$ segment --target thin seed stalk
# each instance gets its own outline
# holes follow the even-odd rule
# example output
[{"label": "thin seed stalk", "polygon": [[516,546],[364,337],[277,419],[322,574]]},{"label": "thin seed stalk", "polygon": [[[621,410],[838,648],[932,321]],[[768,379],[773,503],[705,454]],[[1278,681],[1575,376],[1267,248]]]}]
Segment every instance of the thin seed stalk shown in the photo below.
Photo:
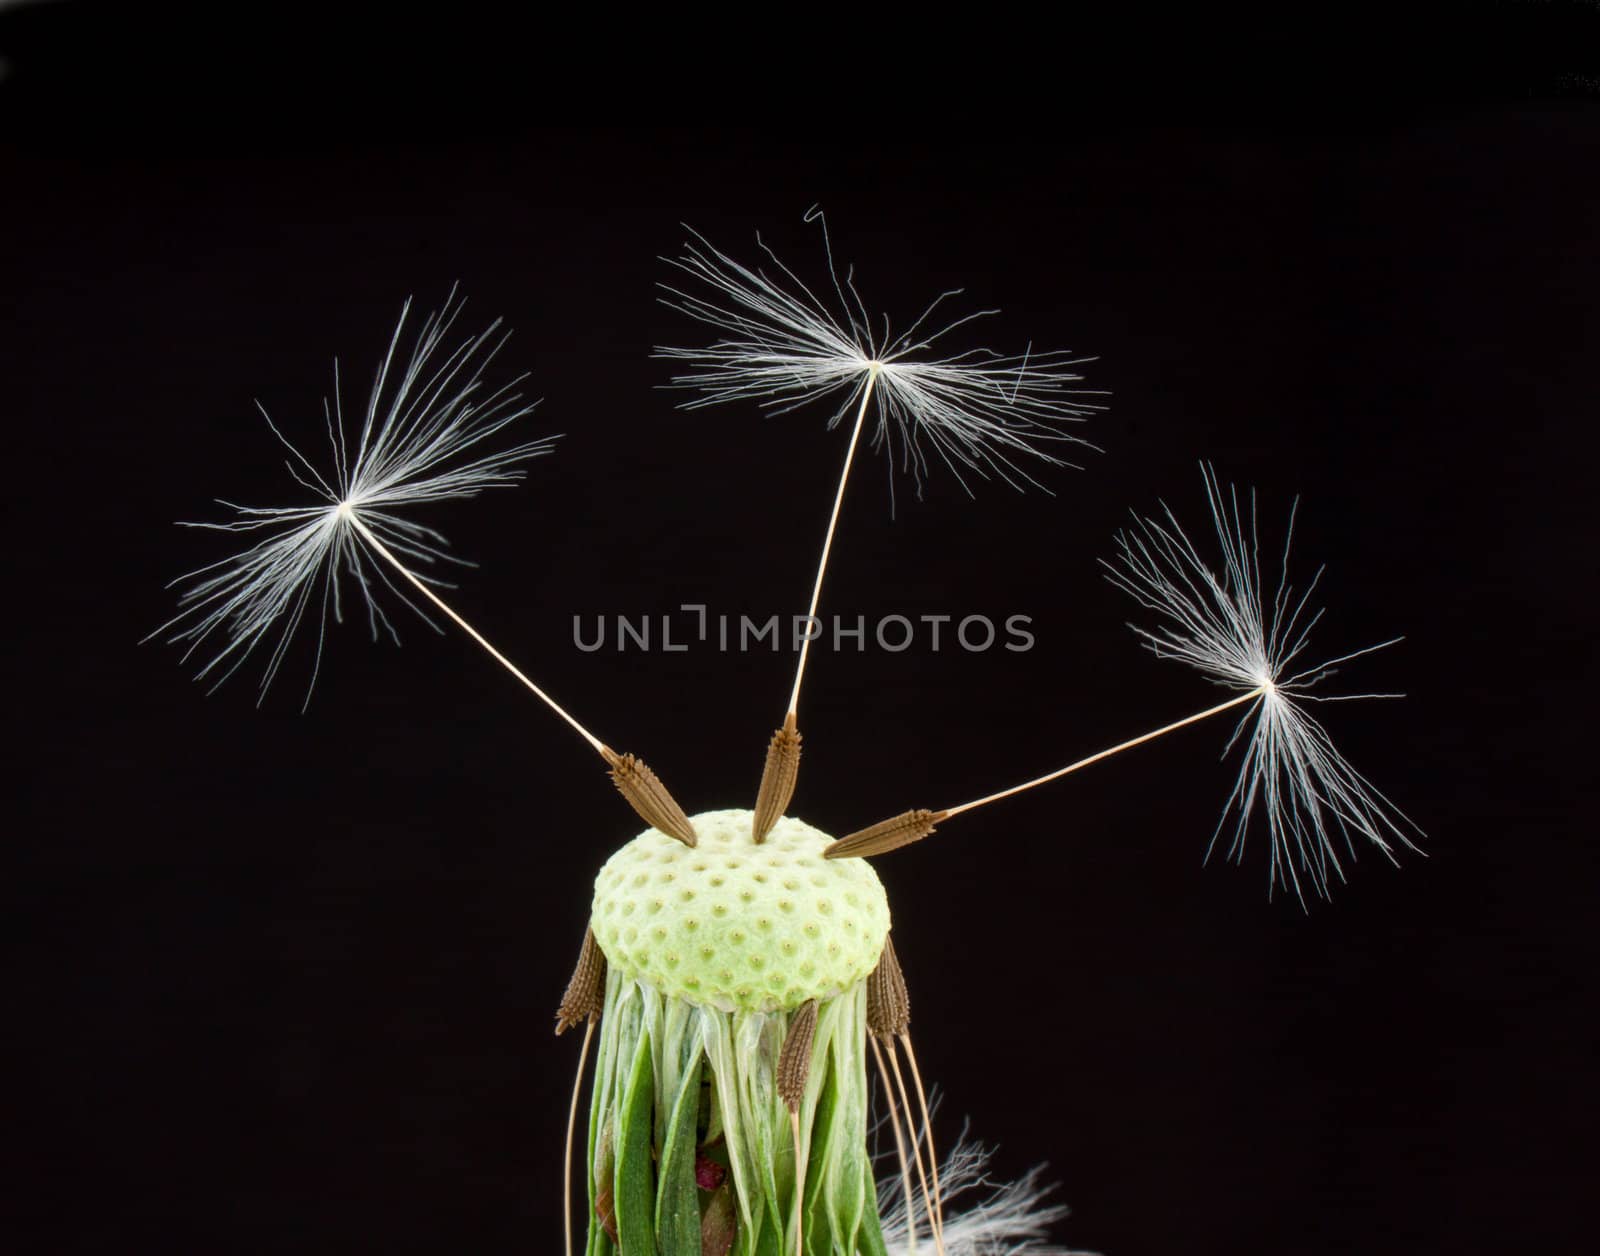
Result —
[{"label": "thin seed stalk", "polygon": [[[881,369],[875,361],[871,366],[862,392],[830,516],[818,565],[808,612],[808,623],[815,620],[825,574],[848,480],[870,400]],[[796,716],[811,637],[809,631],[801,643],[794,681],[787,710],[790,716]]]}]

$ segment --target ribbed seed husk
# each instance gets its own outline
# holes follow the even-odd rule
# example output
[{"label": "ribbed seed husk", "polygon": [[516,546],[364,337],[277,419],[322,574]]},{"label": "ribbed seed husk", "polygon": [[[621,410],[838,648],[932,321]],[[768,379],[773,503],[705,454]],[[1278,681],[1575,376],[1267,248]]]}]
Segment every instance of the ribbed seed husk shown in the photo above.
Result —
[{"label": "ribbed seed husk", "polygon": [[603,1007],[606,969],[606,958],[597,943],[591,927],[586,929],[578,960],[558,1008],[555,1033],[559,1035],[578,1024],[598,1018]]},{"label": "ribbed seed husk", "polygon": [[801,738],[792,715],[787,717],[783,727],[775,731],[769,745],[752,821],[752,837],[759,845],[788,808],[796,787],[801,750]]},{"label": "ribbed seed husk", "polygon": [[617,755],[607,749],[604,753],[610,768],[610,775],[618,790],[642,819],[651,826],[692,848],[698,843],[695,832],[685,813],[656,775],[643,761],[631,754]]},{"label": "ribbed seed husk", "polygon": [[818,1005],[816,999],[805,1002],[791,1017],[776,1069],[775,1080],[778,1095],[791,1112],[796,1111],[804,1095],[810,1069],[813,1042],[816,1028]]},{"label": "ribbed seed husk", "polygon": [[879,963],[867,980],[867,1003],[866,1016],[868,1032],[880,1037],[891,1037],[907,1032],[909,1025],[909,992],[890,936],[885,941]]},{"label": "ribbed seed husk", "polygon": [[847,835],[828,848],[823,857],[830,859],[881,855],[921,840],[935,831],[935,825],[946,818],[946,813],[922,809],[913,809]]}]

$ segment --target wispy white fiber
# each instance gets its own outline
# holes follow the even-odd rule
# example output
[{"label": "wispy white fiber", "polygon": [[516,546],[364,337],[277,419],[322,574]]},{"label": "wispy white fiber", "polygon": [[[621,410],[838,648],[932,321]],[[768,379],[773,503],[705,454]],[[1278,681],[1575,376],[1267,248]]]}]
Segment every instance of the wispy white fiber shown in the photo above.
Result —
[{"label": "wispy white fiber", "polygon": [[[1041,1182],[1045,1166],[1037,1166],[1016,1181],[998,1184],[987,1175],[992,1152],[964,1135],[941,1164],[940,1174],[945,1210],[944,1248],[948,1256],[1090,1256],[1053,1245],[1049,1240],[1049,1228],[1068,1214],[1067,1206],[1046,1201],[1054,1188]],[[921,1197],[914,1188],[911,1200],[906,1199],[900,1174],[881,1162],[878,1201],[885,1245],[891,1256],[933,1256],[935,1248],[926,1224]],[[915,1249],[910,1244],[911,1222],[915,1217],[917,1241]]]},{"label": "wispy white fiber", "polygon": [[[970,494],[969,476],[996,477],[1019,489],[1024,481],[1038,485],[1021,463],[1034,458],[1053,465],[1065,462],[1052,451],[1062,445],[1093,446],[1061,427],[1102,408],[1081,399],[1096,394],[1074,387],[1083,378],[1071,368],[1090,360],[1059,351],[1005,355],[981,348],[945,354],[943,340],[954,330],[999,311],[986,309],[951,317],[942,309],[960,290],[941,293],[907,329],[895,334],[887,318],[869,315],[849,268],[840,276],[823,227],[829,286],[819,297],[757,237],[772,269],[746,267],[693,231],[681,258],[666,260],[691,282],[682,287],[662,283],[664,303],[724,333],[708,347],[657,349],[656,355],[685,365],[671,383],[702,394],[682,406],[689,409],[750,399],[779,413],[824,398],[836,406],[829,425],[837,425],[873,380],[876,420],[872,441],[921,484],[931,461],[944,462]],[[822,221],[820,212],[813,209],[806,221]]]},{"label": "wispy white fiber", "polygon": [[1300,660],[1322,611],[1307,608],[1322,573],[1321,568],[1298,594],[1287,579],[1295,512],[1292,508],[1278,572],[1268,601],[1260,564],[1257,508],[1253,491],[1246,511],[1234,486],[1223,489],[1210,465],[1201,467],[1221,555],[1220,571],[1209,566],[1164,502],[1162,519],[1135,516],[1135,526],[1117,535],[1115,559],[1104,563],[1112,582],[1166,621],[1154,630],[1134,629],[1158,656],[1185,662],[1216,682],[1241,692],[1262,691],[1237,726],[1223,754],[1243,741],[1243,761],[1207,855],[1226,831],[1230,836],[1229,858],[1240,859],[1253,817],[1264,814],[1270,848],[1269,886],[1287,886],[1304,902],[1303,881],[1326,898],[1331,875],[1343,880],[1337,844],[1354,854],[1353,836],[1360,835],[1393,860],[1396,845],[1415,850],[1409,834],[1421,831],[1343,758],[1305,703],[1401,695],[1370,693],[1329,696],[1313,692],[1340,664],[1395,643],[1399,637],[1307,667]]},{"label": "wispy white fiber", "polygon": [[286,507],[250,507],[219,501],[236,515],[229,521],[182,524],[210,530],[264,535],[247,549],[178,578],[180,613],[153,634],[187,646],[184,656],[205,659],[197,675],[219,686],[263,646],[266,658],[259,686],[262,698],[276,676],[295,632],[309,616],[317,625],[316,661],[305,701],[316,679],[328,617],[343,620],[343,578],[349,577],[363,603],[374,640],[382,629],[398,641],[394,626],[375,595],[381,585],[437,628],[376,554],[373,537],[419,579],[438,587],[447,584],[424,570],[438,560],[470,565],[448,553],[443,535],[396,513],[406,507],[471,496],[484,489],[513,484],[524,476],[519,464],[549,450],[553,436],[489,452],[486,443],[533,408],[515,390],[522,376],[491,392],[481,374],[506,340],[499,323],[449,349],[442,346],[463,306],[453,288],[442,309],[425,317],[407,359],[396,361],[412,302],[406,302],[358,423],[347,425],[341,406],[339,372],[335,362],[333,398],[322,405],[328,460],[321,468],[288,439],[258,403],[269,429],[288,452],[284,467],[313,503]]}]

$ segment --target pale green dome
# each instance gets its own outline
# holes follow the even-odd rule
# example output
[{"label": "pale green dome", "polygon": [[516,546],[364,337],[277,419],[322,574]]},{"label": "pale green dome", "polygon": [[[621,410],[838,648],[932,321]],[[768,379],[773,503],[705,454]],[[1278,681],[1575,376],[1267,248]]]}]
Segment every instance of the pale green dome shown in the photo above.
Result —
[{"label": "pale green dome", "polygon": [[863,981],[876,966],[891,924],[885,892],[874,871],[864,859],[825,860],[822,853],[834,839],[795,818],[782,817],[759,847],[751,839],[751,811],[736,809],[703,813],[690,818],[699,840],[693,849],[651,828],[614,853],[597,877],[592,913],[593,933],[610,966],[647,982],[665,995],[723,1009],[761,1011],[795,1008],[810,998],[829,998]]}]

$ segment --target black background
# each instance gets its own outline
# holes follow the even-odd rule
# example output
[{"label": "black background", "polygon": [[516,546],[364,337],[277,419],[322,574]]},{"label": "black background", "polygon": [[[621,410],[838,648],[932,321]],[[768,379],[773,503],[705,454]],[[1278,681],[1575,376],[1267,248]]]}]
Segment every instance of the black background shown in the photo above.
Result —
[{"label": "black background", "polygon": [[474,324],[502,315],[516,332],[499,365],[544,398],[529,430],[566,434],[523,487],[429,514],[473,560],[453,603],[612,744],[647,756],[691,811],[748,803],[791,668],[772,654],[578,652],[572,616],[800,611],[843,445],[818,413],[678,412],[649,348],[706,334],[653,300],[686,221],[745,258],[757,233],[815,277],[821,254],[801,212],[820,201],[870,303],[904,320],[945,287],[1004,310],[982,333],[997,348],[1071,346],[1111,405],[1083,431],[1105,451],[1045,478],[1055,496],[934,478],[891,513],[882,460],[859,464],[823,604],[837,614],[1030,614],[1032,652],[818,651],[807,676],[799,814],[830,832],[988,791],[1216,701],[1204,681],[1140,651],[1095,564],[1132,507],[1203,518],[1198,459],[1259,490],[1273,537],[1298,493],[1301,571],[1325,561],[1325,654],[1405,633],[1406,641],[1349,669],[1350,688],[1406,690],[1407,700],[1326,709],[1337,744],[1427,830],[1426,858],[1362,856],[1328,905],[1269,896],[1259,836],[1239,867],[1200,859],[1230,781],[1220,724],[1196,728],[950,826],[919,848],[882,860],[924,1068],[945,1091],[944,1138],[967,1116],[1009,1177],[1044,1159],[1072,1211],[1059,1241],[1112,1253],[1583,1251],[1592,1181],[1592,631],[1600,257],[1600,119],[1584,60],[1591,5],[1483,8],[1470,56],[1413,61],[1386,36],[1374,61],[1318,71],[1297,55],[1120,70],[1077,42],[1068,74],[999,79],[941,69],[941,99],[888,55],[841,81],[848,46],[795,66],[691,43],[630,56],[554,38],[534,44],[441,12],[404,38],[335,37],[318,17],[264,34],[63,4],[0,14],[0,256],[16,821],[7,838],[7,1223],[19,1251],[559,1251],[559,1150],[575,1043],[549,1037],[600,861],[638,828],[586,748],[462,638],[403,621],[404,649],[369,646],[358,623],[333,632],[309,714],[298,710],[310,652],[297,653],[259,711],[244,675],[208,701],[163,646],[134,644],[172,612],[169,578],[227,552],[226,540],[169,526],[218,514],[210,499],[298,501],[252,399],[311,441],[337,353],[358,396],[407,294],[431,307],[459,280]]}]

